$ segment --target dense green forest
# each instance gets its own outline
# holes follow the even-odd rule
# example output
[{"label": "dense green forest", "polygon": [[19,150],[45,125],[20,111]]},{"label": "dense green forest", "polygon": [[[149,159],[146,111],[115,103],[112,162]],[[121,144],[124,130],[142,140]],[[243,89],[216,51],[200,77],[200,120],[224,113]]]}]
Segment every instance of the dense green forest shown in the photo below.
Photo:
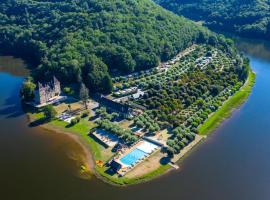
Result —
[{"label": "dense green forest", "polygon": [[172,14],[149,0],[75,0],[71,1],[63,0],[7,0],[0,3],[0,45],[2,51],[8,51],[25,57],[29,57],[36,62],[38,67],[33,70],[35,80],[49,79],[53,74],[64,83],[79,82],[83,81],[91,91],[107,92],[111,90],[111,72],[128,73],[154,67],[161,61],[170,59],[180,51],[194,43],[209,43],[214,45],[219,44],[226,46],[226,39],[221,39],[204,28],[182,17]]},{"label": "dense green forest", "polygon": [[193,20],[204,21],[205,25],[215,30],[237,33],[239,35],[248,37],[270,39],[270,0],[154,0],[158,3],[165,8],[174,12],[180,15],[193,19]]}]

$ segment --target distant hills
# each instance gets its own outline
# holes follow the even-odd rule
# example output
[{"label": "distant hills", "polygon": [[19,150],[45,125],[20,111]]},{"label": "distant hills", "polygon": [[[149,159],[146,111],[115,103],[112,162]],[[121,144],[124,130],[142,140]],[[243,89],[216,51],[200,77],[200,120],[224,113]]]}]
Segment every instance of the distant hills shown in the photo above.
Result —
[{"label": "distant hills", "polygon": [[28,0],[8,0],[0,3],[0,44],[2,51],[7,51],[28,57],[40,65],[33,71],[35,78],[39,80],[49,78],[55,74],[63,83],[78,82],[83,81],[91,91],[97,91],[106,92],[111,90],[111,72],[129,73],[155,67],[161,61],[170,59],[180,51],[195,42],[216,44],[220,40],[206,29],[184,18],[167,11],[149,0]]},{"label": "distant hills", "polygon": [[239,35],[254,38],[259,38],[270,39],[270,0],[154,0],[165,8],[174,12],[177,14],[182,15],[191,19],[199,21],[203,21],[205,25],[212,29],[222,31],[230,32],[235,33]]}]

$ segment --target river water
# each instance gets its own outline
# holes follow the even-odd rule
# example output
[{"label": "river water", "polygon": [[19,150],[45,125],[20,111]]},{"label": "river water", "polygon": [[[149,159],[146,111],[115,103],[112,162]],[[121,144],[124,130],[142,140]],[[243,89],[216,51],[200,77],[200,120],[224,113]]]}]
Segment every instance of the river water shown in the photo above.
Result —
[{"label": "river water", "polygon": [[270,91],[270,45],[265,42],[256,42],[240,40],[238,44],[240,50],[244,51],[250,57],[252,68],[257,73],[256,81],[253,91],[246,103],[239,109],[235,111],[232,117],[224,122],[215,132],[208,137],[207,141],[195,148],[190,155],[180,164],[180,168],[150,182],[127,187],[115,187],[102,182],[93,176],[89,179],[83,179],[78,176],[80,163],[76,156],[82,153],[82,148],[71,139],[63,135],[50,132],[37,127],[33,128],[28,127],[26,116],[23,114],[18,93],[19,89],[27,70],[21,68],[24,64],[21,60],[4,56],[0,57],[0,195],[0,199],[7,200],[78,200],[103,200],[108,199],[127,200],[164,199],[168,198],[190,200],[270,200]]}]

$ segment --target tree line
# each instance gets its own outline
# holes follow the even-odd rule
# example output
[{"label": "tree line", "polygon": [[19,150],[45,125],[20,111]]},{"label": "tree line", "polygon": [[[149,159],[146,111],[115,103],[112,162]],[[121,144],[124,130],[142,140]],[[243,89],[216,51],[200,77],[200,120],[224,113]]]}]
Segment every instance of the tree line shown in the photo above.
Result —
[{"label": "tree line", "polygon": [[176,13],[197,21],[204,21],[205,25],[212,29],[221,31],[232,32],[246,37],[257,38],[270,39],[270,0],[193,0],[189,1],[167,0],[154,0],[158,3],[163,7]]},{"label": "tree line", "polygon": [[143,70],[157,66],[160,61],[168,60],[187,47],[194,43],[219,43],[226,46],[226,41],[211,33],[207,29],[181,17],[175,15],[158,6],[150,0],[77,0],[73,1],[61,0],[10,0],[0,3],[0,41],[1,51],[11,52],[20,56],[28,57],[38,66],[32,70],[34,79],[40,81],[50,79],[54,75],[63,83],[84,83],[91,92],[101,92],[106,93],[112,90],[111,74],[123,74]]}]

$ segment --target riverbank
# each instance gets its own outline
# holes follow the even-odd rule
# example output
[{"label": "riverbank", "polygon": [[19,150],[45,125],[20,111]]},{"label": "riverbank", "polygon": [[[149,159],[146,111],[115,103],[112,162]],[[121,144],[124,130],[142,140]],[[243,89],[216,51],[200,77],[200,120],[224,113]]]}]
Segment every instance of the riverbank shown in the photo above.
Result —
[{"label": "riverbank", "polygon": [[[141,176],[133,178],[122,177],[118,177],[110,175],[106,173],[107,167],[105,166],[100,167],[95,164],[95,160],[101,160],[105,161],[110,159],[112,155],[110,154],[104,156],[102,152],[105,148],[100,144],[93,138],[89,136],[89,130],[95,127],[95,124],[87,124],[83,122],[70,127],[67,123],[62,121],[57,120],[53,120],[47,123],[42,123],[40,126],[46,129],[51,130],[55,132],[65,134],[75,140],[82,148],[85,155],[83,170],[85,172],[90,172],[94,173],[97,177],[108,183],[116,185],[127,185],[136,184],[148,181],[158,177],[166,173],[172,169],[168,163],[163,165],[152,171]],[[210,133],[222,123],[224,119],[228,118],[232,114],[233,110],[241,105],[247,98],[251,91],[253,85],[255,81],[255,72],[250,71],[248,78],[246,82],[241,88],[241,89],[237,92],[231,97],[213,114],[209,117],[203,125],[199,127],[200,137],[208,135]],[[196,144],[192,143],[192,147],[187,146],[187,150],[178,154],[182,156],[174,156],[180,159],[174,159],[174,162],[178,162],[185,158],[196,145],[201,142],[196,142]],[[41,120],[44,116],[40,113],[29,113],[28,114],[30,122]]]},{"label": "riverbank", "polygon": [[248,77],[245,84],[243,85],[239,91],[238,91],[231,97],[226,101],[225,101],[223,105],[205,121],[199,128],[199,134],[202,135],[207,135],[213,132],[226,118],[230,117],[234,110],[236,109],[243,104],[248,97],[252,90],[252,88],[255,82],[256,74],[251,70],[250,69]]},{"label": "riverbank", "polygon": [[[88,172],[92,173],[91,171],[94,167],[95,166],[94,161],[91,150],[85,139],[79,135],[78,136],[79,131],[74,131],[77,129],[71,130],[65,130],[62,126],[54,125],[53,121],[52,123],[45,123],[41,125],[40,126],[40,127],[58,134],[63,134],[78,143],[81,147],[83,151],[84,155],[84,159],[80,161],[84,162],[83,163],[83,165],[81,165],[81,169],[85,169],[83,171],[88,173]],[[38,117],[33,114],[29,113],[27,113],[28,119],[30,123],[38,119]]]},{"label": "riverbank", "polygon": [[[127,185],[136,184],[144,182],[149,181],[162,175],[166,173],[172,169],[170,165],[166,164],[161,166],[155,170],[142,176],[134,178],[130,178],[122,177],[120,178],[112,176],[106,173],[106,166],[100,167],[95,164],[95,160],[99,160],[102,159],[101,150],[102,152],[103,147],[92,138],[88,135],[90,126],[83,123],[77,124],[71,127],[68,127],[66,122],[61,121],[57,120],[52,120],[54,121],[39,125],[46,129],[51,130],[57,133],[65,134],[75,140],[82,147],[85,157],[84,162],[86,166],[85,171],[93,173],[99,178],[108,183],[115,185]],[[253,85],[255,81],[255,72],[250,71],[248,78],[246,82],[241,88],[238,92],[237,92],[224,103],[214,114],[209,117],[206,121],[199,129],[200,135],[206,135],[210,133],[222,123],[222,121],[230,116],[234,109],[240,106],[247,98],[251,91]],[[182,161],[182,159],[186,157],[195,146],[201,142],[198,142],[186,151],[181,153],[180,159],[173,159],[177,162]],[[30,122],[41,119],[44,117],[40,114],[28,113],[29,118]],[[94,128],[94,125],[90,128]]]}]

